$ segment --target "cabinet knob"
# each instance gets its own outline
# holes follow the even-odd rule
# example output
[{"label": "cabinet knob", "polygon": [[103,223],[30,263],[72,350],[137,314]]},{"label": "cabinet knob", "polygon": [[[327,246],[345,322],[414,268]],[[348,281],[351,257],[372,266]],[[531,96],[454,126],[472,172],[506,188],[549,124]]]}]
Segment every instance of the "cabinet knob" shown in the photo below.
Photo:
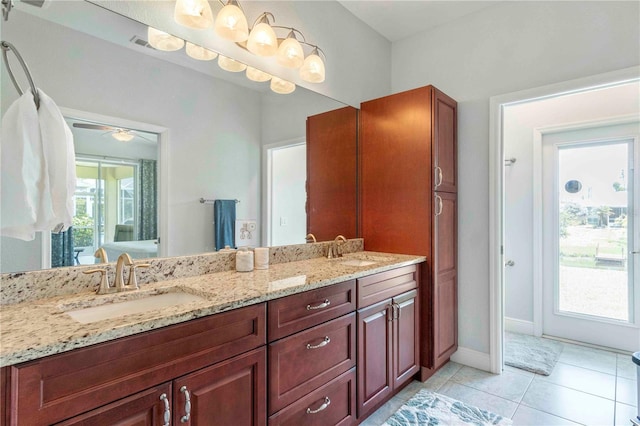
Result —
[{"label": "cabinet knob", "polygon": [[180,392],[184,394],[185,399],[185,403],[184,410],[185,414],[181,417],[181,423],[185,423],[189,422],[190,418],[191,407],[190,394],[185,385],[180,388]]},{"label": "cabinet knob", "polygon": [[325,397],[324,400],[323,404],[321,406],[314,410],[309,407],[306,411],[307,414],[315,414],[320,412],[324,410],[330,405],[331,401],[329,398],[330,397]]}]

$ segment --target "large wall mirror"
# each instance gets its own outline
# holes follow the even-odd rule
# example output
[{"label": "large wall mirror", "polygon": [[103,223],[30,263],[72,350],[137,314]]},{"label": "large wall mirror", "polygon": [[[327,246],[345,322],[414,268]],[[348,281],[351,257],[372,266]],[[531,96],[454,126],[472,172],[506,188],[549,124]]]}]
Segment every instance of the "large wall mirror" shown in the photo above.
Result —
[{"label": "large wall mirror", "polygon": [[[346,137],[344,132],[334,141],[342,147],[341,156],[353,155],[353,178],[343,179],[333,189],[352,193],[355,199],[356,112],[352,107],[300,87],[288,95],[272,93],[268,83],[252,83],[241,73],[223,72],[215,62],[196,61],[181,52],[160,52],[144,44],[147,26],[88,2],[68,1],[44,2],[42,7],[17,0],[8,20],[2,24],[2,39],[13,44],[28,64],[36,85],[58,104],[75,136],[78,182],[75,202],[77,217],[73,264],[93,262],[95,249],[119,239],[140,240],[137,247],[130,246],[128,251],[140,251],[138,257],[187,255],[214,251],[213,204],[200,200],[237,199],[236,219],[256,224],[247,240],[236,245],[277,245],[303,243],[307,232],[306,201],[307,118],[346,108],[352,110],[353,137]],[[0,272],[15,272],[55,266],[56,248],[49,245],[49,235],[39,235],[31,242],[1,237]],[[18,96],[2,65],[2,114]],[[335,233],[355,236],[351,219],[357,215],[354,211],[344,229],[335,229]],[[17,62],[8,56],[21,86],[27,86]],[[118,135],[125,128],[133,137]]]}]

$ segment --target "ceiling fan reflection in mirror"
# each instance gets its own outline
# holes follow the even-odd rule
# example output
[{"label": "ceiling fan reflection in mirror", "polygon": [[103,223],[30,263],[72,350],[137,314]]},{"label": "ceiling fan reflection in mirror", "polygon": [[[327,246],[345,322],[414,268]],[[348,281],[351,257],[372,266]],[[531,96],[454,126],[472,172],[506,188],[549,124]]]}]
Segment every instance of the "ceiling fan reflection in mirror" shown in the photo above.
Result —
[{"label": "ceiling fan reflection in mirror", "polygon": [[101,125],[85,123],[73,123],[73,127],[94,130],[107,131],[103,134],[110,134],[115,139],[119,141],[126,142],[130,141],[136,137],[144,139],[150,142],[155,142],[150,139],[130,129]]}]

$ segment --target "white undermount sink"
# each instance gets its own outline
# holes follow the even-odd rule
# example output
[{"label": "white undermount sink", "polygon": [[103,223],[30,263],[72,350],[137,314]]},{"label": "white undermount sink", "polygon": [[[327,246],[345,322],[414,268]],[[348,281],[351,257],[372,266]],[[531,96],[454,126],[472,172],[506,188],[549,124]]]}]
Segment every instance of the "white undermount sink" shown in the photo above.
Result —
[{"label": "white undermount sink", "polygon": [[188,293],[179,291],[162,293],[152,293],[138,297],[127,299],[123,301],[114,301],[96,306],[91,306],[83,308],[70,310],[61,309],[68,315],[76,321],[80,323],[85,324],[111,319],[133,314],[137,314],[190,303],[205,301],[203,297]]},{"label": "white undermount sink", "polygon": [[378,263],[375,261],[356,259],[351,259],[349,260],[344,260],[339,262],[340,264],[348,266],[367,266],[372,265]]}]

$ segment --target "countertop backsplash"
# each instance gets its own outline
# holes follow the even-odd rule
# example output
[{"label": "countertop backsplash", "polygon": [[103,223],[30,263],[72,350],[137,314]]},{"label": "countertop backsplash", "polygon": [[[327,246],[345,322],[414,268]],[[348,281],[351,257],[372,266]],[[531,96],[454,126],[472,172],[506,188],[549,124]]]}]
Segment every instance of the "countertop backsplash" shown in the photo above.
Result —
[{"label": "countertop backsplash", "polygon": [[[95,291],[99,284],[99,274],[84,275],[83,271],[100,267],[107,267],[110,282],[113,286],[115,271],[115,261],[107,264],[97,264],[32,271],[18,273],[0,274],[0,305],[8,305],[85,292]],[[136,263],[149,263],[151,267],[136,269],[137,280],[140,285],[173,279],[190,277],[219,272],[235,270],[235,252],[213,252],[204,254],[185,256],[136,260]],[[314,243],[269,247],[269,264],[276,264],[309,259],[325,256],[330,242]],[[342,247],[343,253],[352,253],[364,250],[364,239],[349,239]]]}]

